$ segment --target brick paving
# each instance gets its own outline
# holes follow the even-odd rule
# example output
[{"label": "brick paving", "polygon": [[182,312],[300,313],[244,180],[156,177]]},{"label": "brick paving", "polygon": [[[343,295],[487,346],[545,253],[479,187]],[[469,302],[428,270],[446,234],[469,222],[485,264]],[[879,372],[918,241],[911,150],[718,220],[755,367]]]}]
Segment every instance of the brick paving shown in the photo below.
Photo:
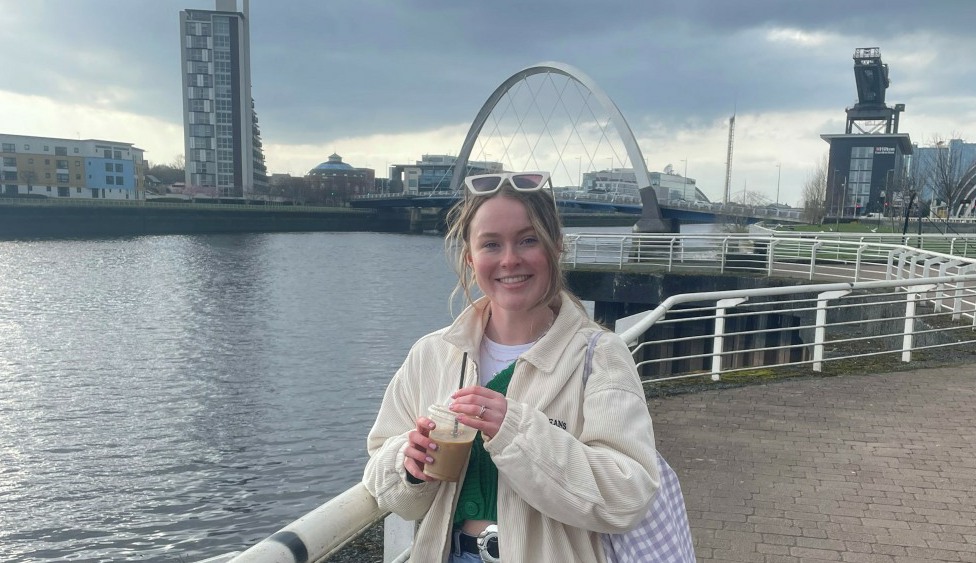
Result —
[{"label": "brick paving", "polygon": [[873,563],[976,562],[976,365],[871,375],[797,379],[763,385],[710,391],[650,400],[659,448],[681,479],[699,562],[801,563],[831,561]]}]

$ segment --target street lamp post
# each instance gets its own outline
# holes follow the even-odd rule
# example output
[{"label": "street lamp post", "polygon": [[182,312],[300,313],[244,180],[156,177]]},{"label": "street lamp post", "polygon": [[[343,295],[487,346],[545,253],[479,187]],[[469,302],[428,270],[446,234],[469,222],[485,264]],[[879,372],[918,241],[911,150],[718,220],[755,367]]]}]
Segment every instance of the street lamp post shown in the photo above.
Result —
[{"label": "street lamp post", "polygon": [[778,163],[777,166],[778,173],[777,178],[776,199],[776,203],[778,207],[779,202],[780,190],[781,168],[781,163]]},{"label": "street lamp post", "polygon": [[687,159],[680,159],[684,166],[684,170],[682,178],[683,178],[683,183],[682,196],[686,202],[689,200],[689,196],[687,192],[688,188],[687,171]]}]

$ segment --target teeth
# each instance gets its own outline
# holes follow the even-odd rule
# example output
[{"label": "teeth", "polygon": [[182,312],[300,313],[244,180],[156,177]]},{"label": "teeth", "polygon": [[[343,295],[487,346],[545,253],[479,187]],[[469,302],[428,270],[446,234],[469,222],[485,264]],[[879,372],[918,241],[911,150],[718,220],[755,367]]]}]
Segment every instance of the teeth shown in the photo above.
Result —
[{"label": "teeth", "polygon": [[526,275],[522,275],[520,276],[514,276],[499,278],[500,283],[518,283],[526,280],[530,277]]}]

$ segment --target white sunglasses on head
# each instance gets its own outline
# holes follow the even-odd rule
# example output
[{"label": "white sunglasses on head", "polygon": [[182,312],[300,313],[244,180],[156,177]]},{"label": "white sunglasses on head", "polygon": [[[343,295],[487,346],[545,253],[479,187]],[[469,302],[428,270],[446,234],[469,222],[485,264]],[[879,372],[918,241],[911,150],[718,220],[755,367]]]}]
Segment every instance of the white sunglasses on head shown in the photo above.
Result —
[{"label": "white sunglasses on head", "polygon": [[496,193],[506,181],[517,191],[528,192],[541,190],[550,179],[549,172],[538,172],[498,173],[469,176],[464,179],[465,184],[470,192],[475,195],[488,195]]}]

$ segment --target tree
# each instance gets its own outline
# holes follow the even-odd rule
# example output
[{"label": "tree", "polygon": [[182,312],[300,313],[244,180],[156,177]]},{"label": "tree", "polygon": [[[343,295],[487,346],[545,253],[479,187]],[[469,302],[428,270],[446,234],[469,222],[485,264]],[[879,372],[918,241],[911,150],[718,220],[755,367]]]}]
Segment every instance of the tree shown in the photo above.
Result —
[{"label": "tree", "polygon": [[269,187],[272,195],[278,197],[289,200],[296,204],[304,204],[309,203],[311,192],[308,181],[305,177],[294,177],[286,174],[286,176],[275,180]]},{"label": "tree", "polygon": [[148,163],[148,168],[146,174],[151,175],[159,179],[164,185],[170,185],[176,183],[181,183],[185,181],[185,165],[183,155],[177,155],[172,164],[158,164]]},{"label": "tree", "polygon": [[802,194],[804,205],[803,217],[809,224],[822,224],[827,214],[827,203],[828,157],[825,153],[810,173],[803,187]]},{"label": "tree", "polygon": [[974,178],[970,171],[976,164],[976,159],[965,158],[962,149],[963,142],[959,139],[948,140],[938,137],[934,137],[933,144],[936,149],[934,157],[931,163],[930,177],[934,199],[946,206],[945,217],[946,221],[957,212],[957,208],[966,194],[973,189]]}]

